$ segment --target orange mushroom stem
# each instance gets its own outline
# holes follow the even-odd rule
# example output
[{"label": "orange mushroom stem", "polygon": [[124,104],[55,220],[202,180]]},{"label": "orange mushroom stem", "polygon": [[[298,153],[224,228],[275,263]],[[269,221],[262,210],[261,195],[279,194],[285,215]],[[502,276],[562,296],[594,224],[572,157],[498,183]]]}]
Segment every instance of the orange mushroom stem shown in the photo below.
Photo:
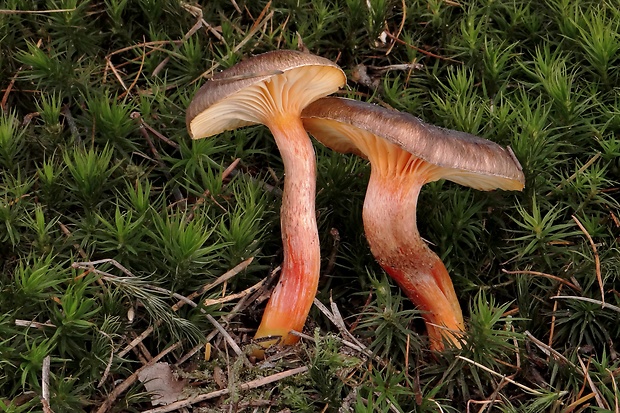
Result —
[{"label": "orange mushroom stem", "polygon": [[458,333],[464,330],[463,315],[451,279],[442,261],[425,243],[418,232],[416,221],[416,207],[421,187],[432,177],[432,166],[412,156],[405,164],[402,172],[379,167],[371,161],[372,169],[363,209],[363,218],[366,237],[372,252],[380,265],[396,282],[409,298],[421,311],[426,324],[432,349],[443,349],[443,338],[450,340],[455,346],[459,346]]},{"label": "orange mushroom stem", "polygon": [[368,159],[371,165],[371,174],[363,209],[364,230],[372,252],[382,267],[398,284],[414,304],[422,310],[429,334],[432,349],[440,350],[444,348],[444,339],[460,346],[459,336],[464,329],[463,316],[448,272],[439,257],[430,249],[419,235],[416,223],[416,206],[421,187],[426,183],[444,178],[481,190],[505,189],[518,190],[523,189],[524,179],[521,167],[510,151],[492,142],[466,133],[439,128],[425,123],[411,115],[369,104],[341,98],[322,98],[309,105],[302,113],[303,125],[314,137],[325,145],[339,152],[356,154]]},{"label": "orange mushroom stem", "polygon": [[266,308],[260,325],[255,337],[259,338],[273,336],[278,338],[262,344],[292,344],[299,340],[297,336],[288,333],[292,330],[301,331],[313,302],[318,285],[320,266],[320,253],[315,210],[316,171],[314,150],[298,115],[294,116],[281,116],[267,125],[273,134],[280,152],[286,171],[281,209],[281,225],[283,245],[283,262],[279,282],[272,294]]}]

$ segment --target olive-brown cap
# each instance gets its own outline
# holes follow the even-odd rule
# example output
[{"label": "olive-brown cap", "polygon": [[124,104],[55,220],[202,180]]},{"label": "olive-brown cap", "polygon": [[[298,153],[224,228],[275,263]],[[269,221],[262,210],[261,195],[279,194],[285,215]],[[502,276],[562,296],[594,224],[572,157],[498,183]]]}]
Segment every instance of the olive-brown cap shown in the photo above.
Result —
[{"label": "olive-brown cap", "polygon": [[186,124],[191,137],[195,139],[207,137],[243,126],[268,122],[270,118],[279,112],[299,114],[303,108],[315,100],[334,92],[346,83],[346,78],[339,66],[327,59],[314,55],[291,50],[278,50],[254,56],[243,61],[215,75],[198,90],[186,112]]},{"label": "olive-brown cap", "polygon": [[410,114],[384,108],[373,104],[348,99],[331,97],[319,99],[305,108],[302,113],[302,120],[306,129],[319,141],[334,150],[344,153],[354,153],[369,159],[376,160],[383,156],[393,155],[394,149],[399,148],[428,163],[439,167],[435,179],[444,178],[466,186],[482,190],[504,189],[511,190],[521,190],[524,186],[524,177],[521,166],[510,149],[487,140],[467,133],[446,129],[428,124]]}]

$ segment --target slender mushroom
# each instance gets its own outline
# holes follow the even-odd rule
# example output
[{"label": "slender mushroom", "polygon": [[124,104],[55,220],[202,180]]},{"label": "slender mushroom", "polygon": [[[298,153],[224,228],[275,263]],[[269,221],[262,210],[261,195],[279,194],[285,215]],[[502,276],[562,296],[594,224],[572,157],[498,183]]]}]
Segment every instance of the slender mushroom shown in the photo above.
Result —
[{"label": "slender mushroom", "polygon": [[[278,336],[281,344],[292,344],[299,338],[288,333],[292,330],[300,331],[303,327],[317,290],[320,266],[320,254],[315,209],[316,164],[312,143],[304,129],[300,119],[301,110],[315,100],[334,92],[346,83],[346,78],[342,70],[331,61],[314,55],[288,50],[279,50],[255,56],[217,74],[198,91],[188,108],[186,116],[187,129],[193,139],[205,138],[222,132],[253,124],[265,124],[273,134],[282,157],[285,173],[283,196],[281,207],[281,225],[283,244],[283,263],[279,282],[271,296],[255,338]],[[261,344],[266,347],[278,341],[277,337]]]},{"label": "slender mushroom", "polygon": [[427,124],[412,115],[361,102],[340,98],[323,98],[308,106],[301,114],[305,129],[326,146],[343,153],[354,153],[368,159],[371,164],[371,173],[363,208],[363,217],[365,233],[372,252],[379,263],[422,311],[426,322],[432,349],[443,350],[445,338],[459,347],[458,333],[464,330],[462,313],[449,275],[442,261],[426,244],[419,235],[416,223],[416,206],[421,187],[428,182],[445,179],[480,190],[504,189],[509,190],[521,190],[524,185],[524,177],[520,165],[510,150],[484,139],[465,133],[441,128]]}]

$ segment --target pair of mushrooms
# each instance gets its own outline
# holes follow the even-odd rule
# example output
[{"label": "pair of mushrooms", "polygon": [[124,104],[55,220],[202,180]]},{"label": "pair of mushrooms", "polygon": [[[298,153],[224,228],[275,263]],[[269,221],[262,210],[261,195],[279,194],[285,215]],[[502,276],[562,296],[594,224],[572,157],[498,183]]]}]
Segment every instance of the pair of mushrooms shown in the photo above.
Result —
[{"label": "pair of mushrooms", "polygon": [[459,333],[464,330],[462,313],[450,278],[440,258],[431,251],[419,235],[416,224],[416,205],[421,186],[428,182],[446,179],[481,190],[522,190],[524,177],[519,163],[510,150],[476,136],[429,125],[408,114],[349,99],[324,97],[335,92],[347,82],[344,72],[333,62],[315,55],[287,50],[280,50],[257,55],[217,74],[197,92],[187,111],[186,122],[192,139],[204,138],[247,125],[264,124],[271,130],[282,157],[285,174],[281,214],[283,261],[280,279],[269,300],[255,338],[274,338],[260,343],[264,347],[274,344],[294,344],[298,338],[289,332],[302,330],[317,290],[320,268],[320,253],[315,212],[316,167],[314,150],[306,130],[326,146],[343,153],[355,153],[371,162],[371,174],[363,209],[364,230],[372,252],[379,263],[424,314],[432,349],[442,350],[446,339],[459,346]]}]

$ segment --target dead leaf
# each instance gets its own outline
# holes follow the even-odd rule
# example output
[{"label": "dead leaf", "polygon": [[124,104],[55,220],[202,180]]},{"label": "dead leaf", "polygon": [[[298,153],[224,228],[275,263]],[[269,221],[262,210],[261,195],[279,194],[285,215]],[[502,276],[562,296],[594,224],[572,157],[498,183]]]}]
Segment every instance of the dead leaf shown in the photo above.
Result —
[{"label": "dead leaf", "polygon": [[186,380],[180,380],[175,377],[171,368],[168,363],[159,362],[145,368],[139,373],[138,378],[144,385],[147,391],[152,394],[151,401],[153,406],[170,404],[178,400],[186,383]]}]

